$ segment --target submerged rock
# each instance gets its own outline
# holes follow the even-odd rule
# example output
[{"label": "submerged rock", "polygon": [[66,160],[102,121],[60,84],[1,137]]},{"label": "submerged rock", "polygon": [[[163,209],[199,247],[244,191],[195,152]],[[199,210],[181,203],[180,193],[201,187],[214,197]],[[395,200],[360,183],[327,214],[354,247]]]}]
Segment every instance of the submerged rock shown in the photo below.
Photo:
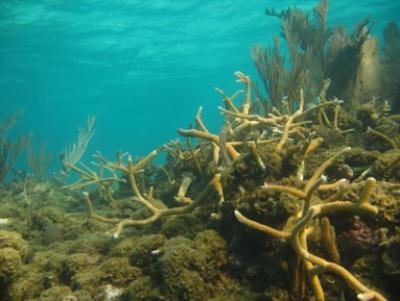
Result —
[{"label": "submerged rock", "polygon": [[12,231],[0,230],[0,282],[8,282],[12,276],[16,273],[18,269],[21,265],[23,260],[27,254],[28,249],[26,241],[22,239],[20,234]]}]

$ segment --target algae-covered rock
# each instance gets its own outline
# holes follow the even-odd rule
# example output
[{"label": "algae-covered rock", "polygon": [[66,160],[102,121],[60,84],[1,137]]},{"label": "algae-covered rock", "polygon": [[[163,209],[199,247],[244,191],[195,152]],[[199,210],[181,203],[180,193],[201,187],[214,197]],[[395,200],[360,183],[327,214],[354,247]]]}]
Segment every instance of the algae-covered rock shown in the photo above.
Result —
[{"label": "algae-covered rock", "polygon": [[0,231],[0,249],[8,247],[17,250],[22,260],[26,256],[28,251],[28,247],[27,242],[23,239],[19,233],[11,231],[1,230]]},{"label": "algae-covered rock", "polygon": [[6,281],[12,276],[13,276],[21,264],[22,263],[21,258],[21,257],[18,251],[12,248],[8,247],[0,249],[0,281]]},{"label": "algae-covered rock", "polygon": [[196,249],[204,255],[206,259],[206,273],[202,276],[206,279],[211,281],[215,279],[220,273],[220,268],[226,264],[227,258],[227,247],[226,242],[216,231],[212,230],[207,230],[201,232],[197,234],[194,241]]},{"label": "algae-covered rock", "polygon": [[44,229],[49,223],[63,223],[65,220],[65,213],[58,208],[54,207],[44,207],[35,211],[32,215],[32,219],[33,227],[40,229]]},{"label": "algae-covered rock", "polygon": [[48,246],[52,243],[63,240],[64,230],[65,226],[65,221],[64,214],[59,208],[51,207],[44,207],[33,211],[31,218],[31,230],[28,234],[30,240],[37,241],[44,245]]},{"label": "algae-covered rock", "polygon": [[[59,285],[61,286],[55,286],[43,291],[39,298],[33,300],[42,301],[92,301],[94,300],[91,295],[87,292],[82,290],[73,291],[67,286]],[[105,299],[96,299],[99,301],[105,301]]]},{"label": "algae-covered rock", "polygon": [[400,152],[397,150],[390,150],[381,154],[378,159],[374,162],[373,169],[374,174],[377,178],[381,179],[381,178],[386,180],[395,181],[400,179],[400,171],[398,167],[398,163],[400,159]]},{"label": "algae-covered rock", "polygon": [[180,235],[190,238],[194,237],[195,235],[203,229],[204,225],[200,222],[199,218],[191,214],[185,214],[183,215],[177,215],[166,218],[163,224],[161,229],[162,233],[168,237],[172,237]]},{"label": "algae-covered rock", "polygon": [[140,277],[134,281],[130,283],[130,284],[125,290],[120,300],[127,301],[156,301],[167,300],[161,296],[159,291],[153,282],[150,277],[146,276],[144,277]]},{"label": "algae-covered rock", "polygon": [[22,239],[20,234],[12,231],[0,230],[0,282],[8,282],[12,276],[16,273],[18,269],[21,265],[23,260],[27,254],[28,249],[26,241]]},{"label": "algae-covered rock", "polygon": [[69,286],[54,286],[42,292],[40,296],[40,300],[45,301],[76,301],[80,300],[75,296],[73,294]]},{"label": "algae-covered rock", "polygon": [[130,260],[131,264],[136,266],[143,267],[147,266],[155,260],[154,256],[152,255],[154,251],[158,250],[164,243],[167,240],[165,236],[160,234],[154,234],[150,235],[144,236],[137,240],[131,252]]},{"label": "algae-covered rock", "polygon": [[383,269],[386,274],[393,275],[400,275],[400,242],[396,242],[396,243],[391,244],[388,248],[382,255]]},{"label": "algae-covered rock", "polygon": [[383,253],[381,257],[382,262],[383,270],[386,275],[393,275],[400,276],[400,227],[395,227],[395,230],[391,237],[388,238],[385,234],[385,240],[381,243],[384,247]]},{"label": "algae-covered rock", "polygon": [[206,259],[204,255],[194,249],[194,245],[192,241],[182,238],[170,239],[168,246],[167,244],[163,249],[165,253],[159,260],[160,270],[162,277],[162,286],[169,300],[203,300],[207,298],[207,285],[205,280],[200,276],[206,274]]},{"label": "algae-covered rock", "polygon": [[63,263],[62,270],[60,277],[64,282],[69,284],[73,289],[79,289],[91,287],[97,287],[99,280],[99,273],[97,267],[101,259],[101,255],[94,255],[83,253],[79,253],[68,256]]},{"label": "algae-covered rock", "polygon": [[47,250],[45,251],[39,251],[35,253],[31,264],[36,268],[42,271],[50,271],[55,272],[59,274],[63,269],[63,264],[67,255],[68,254],[66,254],[60,250],[55,251],[53,250]]},{"label": "algae-covered rock", "polygon": [[163,253],[158,262],[159,269],[162,279],[162,291],[166,296],[168,300],[205,300],[212,295],[212,289],[220,273],[220,267],[225,263],[226,253],[225,241],[213,230],[209,230],[198,233],[194,241],[181,237],[178,237],[168,240],[161,249]]},{"label": "algae-covered rock", "polygon": [[134,248],[137,244],[138,238],[133,236],[132,237],[128,237],[123,239],[116,244],[116,245],[112,247],[110,254],[113,256],[129,256]]},{"label": "algae-covered rock", "polygon": [[81,235],[70,244],[68,248],[71,252],[75,252],[78,249],[80,253],[93,254],[106,254],[110,249],[113,242],[108,235],[100,234],[102,235],[97,234],[89,234]]},{"label": "algae-covered rock", "polygon": [[63,263],[63,267],[64,273],[71,274],[77,273],[78,272],[89,268],[95,266],[97,266],[101,258],[99,255],[88,254],[84,253],[77,253],[67,257]]},{"label": "algae-covered rock", "polygon": [[23,267],[18,273],[16,280],[12,282],[8,285],[7,292],[8,300],[17,301],[34,300],[35,298],[39,298],[41,293],[46,289],[45,284],[46,277],[45,273],[35,270],[30,269],[32,268]]},{"label": "algae-covered rock", "polygon": [[266,291],[264,293],[266,300],[267,301],[272,301],[291,300],[287,291],[280,288],[272,287],[271,287]]},{"label": "algae-covered rock", "polygon": [[142,275],[140,268],[129,265],[128,259],[124,257],[114,257],[106,259],[101,265],[100,268],[101,277],[100,275],[100,280],[102,283],[115,285],[120,287],[128,284]]},{"label": "algae-covered rock", "polygon": [[83,289],[87,288],[92,294],[96,291],[97,288],[100,284],[100,274],[96,268],[88,268],[84,270],[77,273],[72,276],[69,283],[70,287],[74,290],[79,289]]}]

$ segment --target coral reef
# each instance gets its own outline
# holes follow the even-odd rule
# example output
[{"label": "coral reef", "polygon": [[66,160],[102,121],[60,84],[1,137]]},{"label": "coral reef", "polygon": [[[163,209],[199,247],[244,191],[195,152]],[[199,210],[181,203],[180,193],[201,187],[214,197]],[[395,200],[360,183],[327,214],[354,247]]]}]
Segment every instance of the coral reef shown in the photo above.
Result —
[{"label": "coral reef", "polygon": [[[14,182],[1,190],[2,206],[0,210],[4,237],[14,237],[0,240],[2,264],[1,274],[2,300],[160,300],[300,300],[342,300],[385,300],[399,297],[394,283],[399,279],[397,254],[399,234],[400,204],[397,199],[400,192],[398,165],[400,156],[397,145],[399,127],[391,126],[394,117],[387,108],[375,102],[369,103],[361,114],[351,119],[340,109],[342,102],[334,99],[306,108],[309,101],[300,90],[296,100],[297,111],[292,112],[284,108],[266,116],[252,113],[251,78],[237,71],[236,79],[245,85],[242,105],[237,104],[238,92],[231,97],[218,88],[225,106],[220,108],[225,120],[219,135],[210,132],[201,118],[201,109],[195,117],[197,127],[177,130],[186,139],[186,144],[176,141],[166,144],[143,158],[135,159],[129,155],[118,153],[115,161],[109,161],[99,153],[95,154],[95,168],[70,164],[67,168],[81,176],[77,182],[62,187],[33,179]],[[160,168],[150,162],[162,150],[167,153],[166,163]],[[275,240],[248,230],[242,224],[270,234]],[[89,214],[81,213],[86,206]],[[29,242],[29,253],[25,241]]]},{"label": "coral reef", "polygon": [[[400,278],[400,171],[400,133],[396,86],[388,90],[387,102],[377,96],[383,85],[395,85],[398,71],[389,67],[398,58],[393,55],[398,49],[398,30],[394,22],[386,28],[383,60],[377,52],[377,40],[369,34],[369,20],[361,22],[350,37],[342,27],[327,28],[328,1],[321,0],[315,9],[313,18],[298,9],[289,9],[279,12],[268,10],[267,14],[281,18],[284,38],[288,45],[291,62],[288,70],[277,38],[273,49],[255,48],[252,54],[271,100],[261,111],[252,79],[242,72],[235,72],[236,81],[245,87],[229,96],[220,88],[215,89],[222,98],[222,126],[217,133],[212,132],[202,117],[202,107],[195,116],[195,125],[176,130],[180,139],[169,141],[140,159],[118,150],[113,161],[96,152],[90,165],[79,161],[94,133],[94,117],[88,119],[86,128],[80,130],[77,143],[66,150],[63,160],[62,177],[54,181],[44,181],[45,169],[39,163],[48,159],[44,148],[37,156],[31,156],[32,169],[37,169],[38,177],[23,175],[0,187],[0,301],[45,300],[75,301],[150,300],[320,300],[377,300],[400,300],[398,285]],[[17,115],[0,125],[0,147],[12,145],[0,161],[0,182],[4,179],[26,142],[6,144],[3,135],[16,119]],[[162,152],[166,162],[157,166],[153,161]],[[69,174],[74,174],[76,182],[64,184]],[[382,71],[391,76],[381,79]]]}]

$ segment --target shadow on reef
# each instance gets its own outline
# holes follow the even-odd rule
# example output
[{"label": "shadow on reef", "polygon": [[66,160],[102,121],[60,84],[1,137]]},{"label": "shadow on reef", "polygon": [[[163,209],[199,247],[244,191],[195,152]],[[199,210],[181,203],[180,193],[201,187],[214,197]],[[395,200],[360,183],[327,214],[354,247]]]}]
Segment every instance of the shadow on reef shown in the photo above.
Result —
[{"label": "shadow on reef", "polygon": [[[249,76],[237,71],[235,77],[245,88],[229,96],[217,89],[223,100],[221,112],[225,121],[219,133],[212,133],[203,121],[201,107],[195,117],[195,126],[177,130],[182,139],[168,142],[140,159],[118,151],[115,160],[106,159],[99,151],[94,156],[94,165],[78,164],[73,148],[63,158],[63,174],[73,173],[80,178],[74,183],[49,182],[26,176],[0,187],[0,301],[51,300],[67,301],[102,300],[210,300],[214,301],[231,300],[338,300],[400,300],[397,284],[400,280],[400,150],[399,115],[391,109],[398,108],[398,69],[388,68],[397,62],[399,36],[397,26],[391,23],[385,30],[384,59],[380,60],[375,51],[377,40],[369,34],[369,20],[360,24],[350,37],[343,28],[326,28],[327,1],[320,1],[314,12],[314,19],[300,10],[290,9],[279,12],[268,10],[267,14],[282,18],[284,38],[290,51],[291,69],[286,69],[277,39],[272,49],[255,48],[253,56],[270,98],[267,104],[254,97],[254,85]],[[4,151],[0,174],[5,176],[25,144],[25,140],[5,143],[4,132],[13,123],[12,118],[0,125],[0,144],[9,146],[9,158]],[[81,131],[76,145],[86,145],[93,135],[94,118],[88,118],[87,131]],[[151,161],[162,152],[166,152],[166,163],[158,167]],[[346,60],[350,75],[345,81],[338,81]],[[372,72],[380,85],[374,86],[363,80]],[[386,100],[376,97],[383,85],[388,94]],[[324,47],[329,40],[331,49]],[[374,63],[368,68],[366,61]]]}]

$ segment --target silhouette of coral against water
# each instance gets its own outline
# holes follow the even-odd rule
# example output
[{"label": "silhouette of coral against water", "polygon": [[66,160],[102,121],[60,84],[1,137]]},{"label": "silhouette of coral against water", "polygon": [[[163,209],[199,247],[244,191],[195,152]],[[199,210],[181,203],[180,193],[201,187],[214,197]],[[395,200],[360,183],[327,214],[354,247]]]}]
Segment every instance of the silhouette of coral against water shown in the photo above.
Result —
[{"label": "silhouette of coral against water", "polygon": [[[253,60],[263,83],[268,96],[268,102],[280,109],[282,100],[288,101],[291,109],[298,90],[303,89],[307,97],[315,96],[320,89],[322,81],[329,78],[332,84],[328,92],[329,96],[335,96],[346,101],[345,107],[352,112],[356,112],[360,104],[367,102],[373,97],[385,97],[393,103],[398,102],[398,72],[395,66],[398,59],[398,29],[393,22],[384,30],[385,40],[383,59],[381,57],[377,38],[371,35],[370,30],[372,21],[368,18],[359,23],[350,35],[346,27],[336,26],[329,28],[327,24],[328,12],[328,0],[321,0],[313,11],[313,18],[307,13],[295,8],[289,8],[280,12],[270,9],[266,10],[266,15],[281,18],[282,30],[280,38],[274,38],[274,47],[255,46],[252,52]],[[288,49],[288,61],[280,44],[282,38]],[[383,89],[383,84],[390,89]]]}]

